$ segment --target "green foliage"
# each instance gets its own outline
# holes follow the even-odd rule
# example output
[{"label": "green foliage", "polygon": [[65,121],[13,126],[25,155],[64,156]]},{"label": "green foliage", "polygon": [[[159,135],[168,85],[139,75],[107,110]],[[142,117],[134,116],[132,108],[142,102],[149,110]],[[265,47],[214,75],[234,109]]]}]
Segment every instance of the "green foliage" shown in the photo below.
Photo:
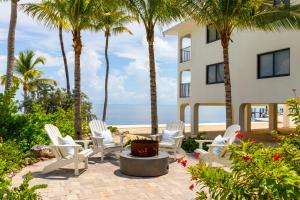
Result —
[{"label": "green foliage", "polygon": [[38,195],[36,191],[36,190],[41,189],[47,188],[47,185],[44,184],[36,185],[29,187],[29,183],[32,179],[32,177],[30,173],[26,173],[25,177],[22,184],[18,187],[13,188],[8,190],[1,196],[1,192],[0,194],[0,198],[4,200],[18,200],[16,199],[23,200],[32,200],[41,199]]},{"label": "green foliage", "polygon": [[[300,195],[300,137],[299,126],[295,132],[287,136],[279,136],[274,130],[272,135],[280,138],[279,147],[269,147],[262,144],[258,144],[250,141],[243,142],[242,140],[240,145],[231,145],[229,149],[231,154],[230,159],[232,163],[230,172],[226,171],[222,168],[212,167],[208,167],[202,163],[189,167],[189,171],[192,175],[192,179],[197,185],[199,190],[204,188],[208,188],[210,195],[213,199],[295,199],[299,199]],[[291,115],[296,122],[299,118],[299,108],[295,103],[298,99],[289,99],[289,105],[293,105],[293,111]],[[206,199],[206,195],[200,190],[197,194],[197,199]]]},{"label": "green foliage", "polygon": [[106,127],[113,133],[117,133],[118,132],[118,128],[116,127],[110,126]]},{"label": "green foliage", "polygon": [[292,98],[288,99],[287,104],[289,107],[289,116],[291,116],[293,121],[295,124],[299,124],[300,122],[300,97],[296,97],[298,98]]},{"label": "green foliage", "polygon": [[[205,139],[203,135],[205,133],[198,133],[196,137],[195,138],[187,137],[189,138],[184,138],[182,144],[182,149],[189,153],[193,153],[198,147],[199,149],[199,144],[194,140],[201,140]],[[209,148],[206,145],[209,143],[204,143],[204,149],[206,150]]]}]

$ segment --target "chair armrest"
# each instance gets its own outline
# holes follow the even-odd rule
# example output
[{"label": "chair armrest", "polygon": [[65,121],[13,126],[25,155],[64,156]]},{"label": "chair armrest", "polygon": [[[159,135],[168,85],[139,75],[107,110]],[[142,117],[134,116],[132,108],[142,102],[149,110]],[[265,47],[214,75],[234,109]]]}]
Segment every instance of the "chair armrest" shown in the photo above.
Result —
[{"label": "chair armrest", "polygon": [[199,142],[199,149],[203,149],[203,143],[210,142],[211,142],[212,144],[213,140],[195,140],[198,144]]},{"label": "chair armrest", "polygon": [[104,137],[102,137],[92,136],[92,138],[91,136],[94,148],[101,147],[103,147],[103,143]]},{"label": "chair armrest", "polygon": [[77,143],[83,143],[84,147],[84,149],[88,149],[88,145],[91,141],[92,143],[92,140],[73,140]]},{"label": "chair armrest", "polygon": [[154,135],[150,135],[150,137],[152,140],[156,140],[162,136],[162,134],[156,134]]},{"label": "chair armrest", "polygon": [[179,139],[184,138],[184,135],[182,135],[174,137],[175,139]]},{"label": "chair armrest", "polygon": [[70,147],[79,148],[82,146],[77,144],[76,144],[74,145],[51,145],[51,147]]},{"label": "chair armrest", "polygon": [[210,147],[226,147],[229,145],[225,144],[211,144],[206,146]]}]

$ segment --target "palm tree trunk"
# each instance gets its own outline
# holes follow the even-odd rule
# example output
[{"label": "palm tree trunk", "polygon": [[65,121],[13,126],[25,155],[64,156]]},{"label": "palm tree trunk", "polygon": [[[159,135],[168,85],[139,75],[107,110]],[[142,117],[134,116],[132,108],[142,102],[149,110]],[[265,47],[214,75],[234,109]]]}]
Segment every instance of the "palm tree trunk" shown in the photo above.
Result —
[{"label": "palm tree trunk", "polygon": [[22,83],[24,84],[23,87],[24,103],[23,101],[24,109],[24,113],[27,113],[28,108],[27,110],[28,102],[28,92],[26,88],[27,83],[26,82]]},{"label": "palm tree trunk", "polygon": [[70,95],[70,88],[69,73],[67,60],[65,51],[64,46],[63,39],[62,30],[62,26],[59,26],[59,33],[60,45],[63,58],[64,65],[65,69],[66,82],[67,94]]},{"label": "palm tree trunk", "polygon": [[157,107],[157,101],[156,82],[156,77],[155,64],[154,45],[154,33],[150,33],[147,37],[148,43],[149,56],[150,72],[150,87],[151,105],[151,134],[155,135],[158,134],[158,126]]},{"label": "palm tree trunk", "polygon": [[80,32],[76,32],[76,30],[73,34],[73,46],[75,54],[75,61],[74,80],[74,104],[75,108],[74,117],[74,124],[75,132],[77,136],[78,139],[82,139],[82,135],[81,118],[81,85],[80,81],[81,77],[80,66],[80,59],[82,47],[81,37]]},{"label": "palm tree trunk", "polygon": [[102,121],[104,121],[105,123],[106,119],[107,104],[108,98],[108,83],[109,67],[109,63],[108,52],[109,36],[108,34],[104,34],[106,35],[105,52],[106,66],[105,86],[105,95],[103,111]]},{"label": "palm tree trunk", "polygon": [[233,123],[232,104],[231,82],[230,76],[229,59],[229,38],[231,38],[227,36],[223,39],[222,40],[223,53],[224,63],[224,78],[225,92],[225,96],[226,114],[226,127],[228,127],[232,125]]},{"label": "palm tree trunk", "polygon": [[17,21],[17,14],[18,0],[11,0],[11,12],[9,28],[8,37],[7,56],[7,67],[6,78],[5,90],[9,90],[10,87],[12,83],[13,74],[13,70],[15,57],[14,53],[15,49],[15,33]]}]

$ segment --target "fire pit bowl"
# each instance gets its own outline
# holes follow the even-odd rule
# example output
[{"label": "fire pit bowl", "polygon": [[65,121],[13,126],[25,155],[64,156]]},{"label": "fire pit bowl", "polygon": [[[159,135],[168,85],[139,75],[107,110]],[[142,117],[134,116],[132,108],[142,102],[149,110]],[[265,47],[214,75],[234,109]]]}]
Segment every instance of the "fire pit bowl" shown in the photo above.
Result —
[{"label": "fire pit bowl", "polygon": [[131,154],[132,156],[141,157],[148,157],[157,156],[159,151],[159,145],[158,141],[150,140],[133,140],[131,144]]}]

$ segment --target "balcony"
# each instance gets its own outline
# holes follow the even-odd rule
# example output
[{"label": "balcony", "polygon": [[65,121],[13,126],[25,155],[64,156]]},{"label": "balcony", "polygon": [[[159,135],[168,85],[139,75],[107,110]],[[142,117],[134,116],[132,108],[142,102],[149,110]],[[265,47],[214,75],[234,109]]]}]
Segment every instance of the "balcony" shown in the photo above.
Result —
[{"label": "balcony", "polygon": [[180,63],[186,62],[191,60],[191,46],[187,46],[189,47],[183,48],[181,49],[180,56]]},{"label": "balcony", "polygon": [[180,98],[185,98],[190,97],[190,83],[181,83],[180,86]]}]

